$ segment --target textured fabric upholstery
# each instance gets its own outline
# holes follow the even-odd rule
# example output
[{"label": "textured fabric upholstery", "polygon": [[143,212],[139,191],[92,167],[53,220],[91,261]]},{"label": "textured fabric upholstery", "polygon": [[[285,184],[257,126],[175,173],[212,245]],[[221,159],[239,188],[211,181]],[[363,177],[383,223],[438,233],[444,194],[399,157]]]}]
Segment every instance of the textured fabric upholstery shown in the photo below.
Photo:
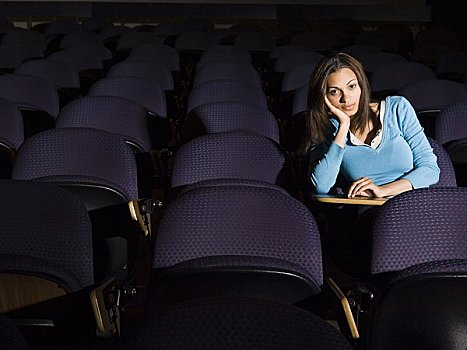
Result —
[{"label": "textured fabric upholstery", "polygon": [[93,96],[100,96],[104,95],[111,96],[117,96],[130,99],[140,104],[148,111],[160,117],[165,118],[167,114],[166,103],[166,98],[161,87],[156,84],[137,77],[114,77],[101,79],[92,85],[89,90],[88,95]]},{"label": "textured fabric upholstery", "polygon": [[0,212],[3,213],[0,218],[0,267],[1,271],[20,272],[47,277],[57,282],[70,292],[76,291],[93,284],[92,230],[89,216],[83,204],[77,197],[58,187],[49,184],[26,181],[20,181],[2,180],[0,186],[2,195],[0,199]]},{"label": "textured fabric upholstery", "polygon": [[199,69],[197,71],[194,78],[193,86],[196,86],[204,82],[215,80],[224,79],[238,80],[246,84],[257,88],[262,89],[262,85],[261,78],[258,71],[250,64],[231,62],[213,62],[208,65],[206,65]]},{"label": "textured fabric upholstery", "polygon": [[371,270],[372,274],[384,272],[401,270],[414,265],[440,260],[453,259],[467,259],[467,240],[465,228],[467,224],[467,188],[433,188],[413,190],[399,195],[391,199],[382,206],[375,219],[372,241],[372,257]]},{"label": "textured fabric upholstery", "polygon": [[67,104],[61,111],[57,120],[56,128],[79,127],[84,127],[100,129],[119,134],[141,151],[149,151],[151,148],[151,142],[147,125],[146,114],[145,109],[137,103],[128,99],[116,96],[87,96],[75,100]]},{"label": "textured fabric upholstery", "polygon": [[432,138],[428,137],[430,144],[433,149],[433,151],[437,158],[437,163],[440,169],[440,174],[438,182],[434,185],[430,187],[456,187],[457,185],[456,176],[453,164],[451,159],[448,153],[444,147],[436,140]]},{"label": "textured fabric upholstery", "polygon": [[254,132],[266,136],[279,143],[280,142],[279,129],[275,116],[268,110],[261,107],[235,102],[216,102],[202,105],[192,110],[200,119],[207,133],[212,133],[236,130],[244,130]]},{"label": "textured fabric upholstery", "polygon": [[58,116],[59,110],[59,98],[57,90],[52,84],[41,78],[33,76],[20,74],[7,74],[0,76],[0,96],[13,102],[20,108],[27,108],[42,111],[50,115],[50,117],[54,119]]},{"label": "textured fabric upholstery", "polygon": [[[209,261],[217,266],[226,266],[231,259],[236,265],[251,266],[247,258],[268,259],[270,269],[296,266],[295,271],[305,276],[319,287],[323,282],[320,238],[317,225],[312,215],[303,204],[283,192],[271,188],[252,186],[235,186],[199,187],[176,198],[167,209],[160,223],[153,256],[153,268],[157,269],[171,266],[194,259],[211,257],[218,262]],[[225,257],[219,260],[218,256]]]},{"label": "textured fabric upholstery", "polygon": [[462,139],[467,137],[467,101],[459,102],[445,106],[438,115],[435,122],[435,138],[443,145],[451,141]]},{"label": "textured fabric upholstery", "polygon": [[370,84],[372,92],[392,91],[396,91],[413,82],[419,80],[436,79],[436,73],[427,66],[423,64],[414,62],[396,62],[380,68],[373,72],[370,78]]},{"label": "textured fabric upholstery", "polygon": [[153,349],[263,349],[301,349],[330,350],[351,350],[352,348],[346,338],[335,328],[317,316],[295,306],[260,299],[246,298],[202,298],[178,304],[160,311],[154,319],[148,322],[124,340],[122,349],[148,350]]},{"label": "textured fabric upholstery", "polygon": [[261,135],[242,131],[233,131],[221,133],[208,134],[194,139],[180,147],[175,156],[172,173],[172,187],[176,187],[195,183],[204,180],[224,178],[231,178],[259,180],[275,184],[286,160],[275,142]]},{"label": "textured fabric upholstery", "polygon": [[3,98],[0,98],[0,122],[1,126],[0,131],[0,143],[13,150],[17,150],[24,140],[23,126],[23,122],[21,114],[14,103],[7,100]]},{"label": "textured fabric upholstery", "polygon": [[189,112],[200,105],[215,102],[221,102],[225,101],[238,102],[259,106],[267,109],[268,105],[266,96],[262,89],[254,88],[236,80],[220,79],[202,83],[193,88],[188,95],[187,108],[187,112]]},{"label": "textured fabric upholstery", "polygon": [[174,80],[171,71],[164,65],[159,65],[149,61],[130,61],[126,60],[111,66],[107,74],[107,78],[120,77],[136,77],[147,80],[158,85],[162,90],[167,91],[174,90]]},{"label": "textured fabric upholstery", "polygon": [[105,186],[121,194],[128,200],[138,199],[137,185],[136,164],[134,153],[130,146],[126,144],[123,138],[118,135],[101,130],[86,128],[60,128],[45,131],[31,137],[24,142],[17,155],[13,169],[12,175],[14,179],[50,181],[65,184],[87,184],[91,186]]}]

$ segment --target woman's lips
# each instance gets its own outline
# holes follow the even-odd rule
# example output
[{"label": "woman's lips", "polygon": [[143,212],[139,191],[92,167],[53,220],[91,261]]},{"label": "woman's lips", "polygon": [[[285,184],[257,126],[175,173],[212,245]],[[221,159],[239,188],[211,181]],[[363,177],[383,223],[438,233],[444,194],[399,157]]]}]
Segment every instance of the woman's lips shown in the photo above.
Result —
[{"label": "woman's lips", "polygon": [[344,105],[342,108],[347,111],[350,111],[354,109],[355,105],[356,104],[351,104],[353,105]]}]

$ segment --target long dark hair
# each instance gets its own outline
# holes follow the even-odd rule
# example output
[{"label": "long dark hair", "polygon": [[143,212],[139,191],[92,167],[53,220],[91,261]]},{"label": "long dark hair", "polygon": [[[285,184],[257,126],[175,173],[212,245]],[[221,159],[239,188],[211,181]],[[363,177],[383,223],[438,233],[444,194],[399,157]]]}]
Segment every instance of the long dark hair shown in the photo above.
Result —
[{"label": "long dark hair", "polygon": [[326,142],[329,134],[332,130],[332,125],[330,121],[325,102],[324,97],[327,90],[327,84],[329,75],[344,68],[348,68],[352,70],[356,76],[359,85],[361,89],[361,94],[358,111],[355,116],[351,118],[350,130],[354,132],[366,126],[369,122],[372,112],[369,106],[371,93],[368,81],[361,63],[350,55],[343,53],[338,53],[331,56],[325,57],[319,62],[310,78],[309,84],[308,103],[308,112],[306,124],[306,134],[302,149],[303,153],[307,151],[311,145],[318,145]]}]

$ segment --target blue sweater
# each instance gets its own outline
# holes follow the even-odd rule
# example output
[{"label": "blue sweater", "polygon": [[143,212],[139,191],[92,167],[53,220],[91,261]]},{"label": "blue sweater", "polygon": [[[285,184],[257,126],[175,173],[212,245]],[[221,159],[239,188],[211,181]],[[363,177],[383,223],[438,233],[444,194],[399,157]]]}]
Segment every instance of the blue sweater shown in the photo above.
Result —
[{"label": "blue sweater", "polygon": [[[383,121],[382,139],[380,145],[374,149],[367,145],[353,145],[347,137],[345,149],[333,142],[323,157],[317,164],[311,174],[311,180],[316,193],[324,194],[330,192],[331,188],[335,185],[338,174],[342,174],[346,181],[350,183],[364,176],[369,177],[377,185],[383,185],[399,179],[407,179],[411,183],[413,188],[427,187],[438,182],[440,172],[436,158],[419,122],[414,109],[404,97],[395,96],[385,98],[385,109]],[[331,119],[337,133],[338,122],[335,118]]]}]

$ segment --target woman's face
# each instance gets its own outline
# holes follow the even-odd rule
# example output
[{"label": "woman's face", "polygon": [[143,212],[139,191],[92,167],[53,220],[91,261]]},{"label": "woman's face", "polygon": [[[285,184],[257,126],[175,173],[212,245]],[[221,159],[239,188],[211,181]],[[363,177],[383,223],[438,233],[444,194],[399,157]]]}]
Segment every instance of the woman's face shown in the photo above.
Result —
[{"label": "woman's face", "polygon": [[361,87],[360,87],[355,73],[349,68],[343,68],[328,75],[327,88],[326,93],[329,100],[332,105],[345,113],[349,117],[356,114],[358,110],[361,93]]}]

